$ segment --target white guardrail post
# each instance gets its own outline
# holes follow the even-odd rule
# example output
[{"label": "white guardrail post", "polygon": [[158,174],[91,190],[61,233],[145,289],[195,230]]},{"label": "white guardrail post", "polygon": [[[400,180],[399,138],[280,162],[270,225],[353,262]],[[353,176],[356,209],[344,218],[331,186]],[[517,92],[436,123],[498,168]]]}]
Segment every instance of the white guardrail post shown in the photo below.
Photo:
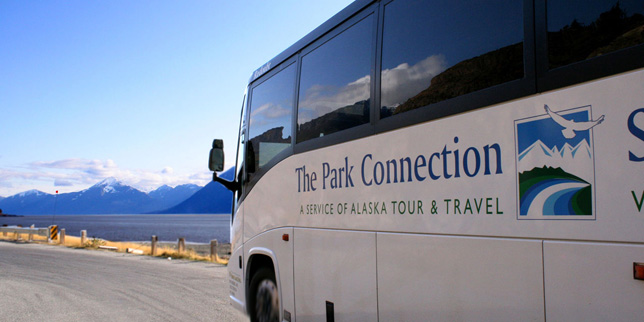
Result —
[{"label": "white guardrail post", "polygon": [[65,245],[65,242],[66,232],[64,228],[61,228],[59,232],[59,242],[61,245]]},{"label": "white guardrail post", "polygon": [[185,239],[186,238],[182,237],[178,239],[178,253],[181,254],[185,252]]}]

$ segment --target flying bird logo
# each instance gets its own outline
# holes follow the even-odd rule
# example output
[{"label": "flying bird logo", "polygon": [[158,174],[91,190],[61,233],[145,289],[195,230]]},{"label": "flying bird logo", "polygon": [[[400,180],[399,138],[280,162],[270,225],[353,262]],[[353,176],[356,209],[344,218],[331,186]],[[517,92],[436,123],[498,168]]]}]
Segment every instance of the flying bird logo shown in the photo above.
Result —
[{"label": "flying bird logo", "polygon": [[555,112],[544,104],[545,113],[521,119],[515,120],[518,208],[517,218],[531,220],[537,219],[556,220],[560,219],[569,220],[595,220],[594,193],[595,179],[593,137],[593,128],[604,121],[604,114],[593,121],[590,105]]},{"label": "flying bird logo", "polygon": [[544,105],[545,110],[548,115],[558,124],[564,128],[561,132],[565,138],[570,139],[574,138],[576,136],[576,132],[582,131],[586,131],[603,122],[604,120],[604,115],[600,116],[597,120],[592,120],[584,122],[574,122],[576,121],[566,119],[550,109],[548,105]]}]

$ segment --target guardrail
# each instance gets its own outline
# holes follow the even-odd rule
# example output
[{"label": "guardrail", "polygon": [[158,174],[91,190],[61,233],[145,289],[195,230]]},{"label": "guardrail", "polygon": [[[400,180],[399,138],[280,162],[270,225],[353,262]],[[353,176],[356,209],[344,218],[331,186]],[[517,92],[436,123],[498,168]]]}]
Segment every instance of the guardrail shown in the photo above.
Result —
[{"label": "guardrail", "polygon": [[[33,225],[29,228],[14,226],[8,227],[6,226],[0,227],[0,233],[5,237],[14,238],[19,241],[24,234],[28,235],[28,242],[33,241],[33,236],[36,235],[46,237],[48,242],[66,246],[65,239],[65,228],[58,230],[58,225],[53,225],[46,228],[35,228]],[[186,247],[186,243],[185,238],[179,238],[175,248],[178,255],[192,251],[202,256],[208,256],[212,262],[227,262],[230,252],[230,244],[226,244],[220,245],[217,240],[213,240],[208,244],[189,244],[190,247]],[[128,253],[141,254],[148,254],[154,256],[158,256],[157,252],[160,247],[166,248],[170,242],[158,242],[157,236],[153,236],[149,245],[150,250],[146,251],[136,248],[124,248],[108,245],[100,245],[96,248],[117,251],[124,251]],[[80,245],[85,245],[87,241],[87,230],[81,230]],[[7,236],[10,232],[14,236]],[[222,256],[218,255],[222,251]],[[162,246],[157,244],[163,244]]]},{"label": "guardrail", "polygon": [[0,231],[5,237],[9,233],[13,233],[17,236],[23,234],[29,234],[29,240],[33,240],[33,235],[36,235],[45,237],[49,237],[49,232],[50,232],[49,228],[38,228],[32,227],[28,228],[13,226],[9,227],[0,227]]}]

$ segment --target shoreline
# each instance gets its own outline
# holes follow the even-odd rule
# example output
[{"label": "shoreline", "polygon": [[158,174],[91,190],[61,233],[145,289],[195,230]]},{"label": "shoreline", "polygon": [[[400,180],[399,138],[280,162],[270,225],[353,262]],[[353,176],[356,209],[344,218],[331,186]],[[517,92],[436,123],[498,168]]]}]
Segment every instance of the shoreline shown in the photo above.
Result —
[{"label": "shoreline", "polygon": [[[151,241],[132,242],[114,241],[110,241],[98,238],[87,238],[85,244],[81,244],[81,237],[69,235],[65,236],[64,244],[60,244],[60,238],[55,241],[48,241],[47,237],[33,235],[33,240],[28,240],[28,234],[24,233],[18,234],[7,233],[6,235],[0,233],[0,241],[34,243],[80,249],[87,249],[125,253],[133,253],[144,256],[151,256]],[[172,259],[183,259],[212,262],[227,265],[230,254],[230,243],[218,244],[216,256],[211,256],[210,251],[210,244],[185,242],[185,251],[180,253],[178,250],[178,242],[164,242],[157,242],[156,257]]]},{"label": "shoreline", "polygon": [[65,229],[68,235],[81,236],[81,231],[85,230],[88,236],[114,241],[131,242],[141,242],[150,241],[152,236],[157,236],[159,241],[175,242],[180,238],[185,237],[188,242],[209,243],[213,240],[217,240],[221,243],[229,242],[230,224],[229,219],[224,215],[210,214],[188,215],[141,215],[133,214],[99,215],[62,215],[50,216],[30,215],[22,217],[0,217],[0,225],[31,227],[32,225],[42,228],[57,224],[59,229]]}]

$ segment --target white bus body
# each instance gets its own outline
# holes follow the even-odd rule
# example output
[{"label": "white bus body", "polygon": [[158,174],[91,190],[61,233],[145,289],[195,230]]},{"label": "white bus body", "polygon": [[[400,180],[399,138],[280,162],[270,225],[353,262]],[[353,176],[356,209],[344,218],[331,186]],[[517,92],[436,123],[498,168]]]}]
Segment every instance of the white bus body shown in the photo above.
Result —
[{"label": "white bus body", "polygon": [[[429,313],[432,320],[616,320],[638,320],[643,312],[644,282],[633,279],[633,262],[644,262],[644,213],[641,208],[644,179],[642,163],[629,161],[629,152],[644,155],[644,141],[628,132],[628,119],[634,116],[639,127],[644,129],[644,71],[640,70],[415,126],[292,156],[273,167],[252,190],[236,216],[232,234],[236,247],[229,266],[231,281],[236,284],[230,296],[241,306],[244,301],[243,273],[235,259],[260,254],[269,255],[276,265],[283,309],[303,317],[325,317],[325,301],[334,301],[337,320],[356,316],[369,320],[397,321],[424,320]],[[605,121],[593,128],[591,149],[580,151],[565,150],[561,153],[591,153],[594,178],[594,212],[592,218],[519,218],[516,121],[545,116],[544,104],[564,110],[590,106],[594,117],[605,115]],[[446,149],[464,158],[467,151],[478,151],[482,164],[476,176],[468,177],[462,167],[460,178],[431,180],[424,166],[425,181],[417,181],[412,167],[412,182],[403,182],[399,173],[397,183],[371,184],[376,164],[383,164],[386,173],[386,161],[410,157],[414,166],[418,155],[427,158]],[[495,153],[486,162],[484,148],[493,144],[499,144],[501,173],[497,173]],[[303,166],[309,178],[315,174],[316,180],[309,182],[316,191],[298,192],[304,181]],[[490,165],[492,174],[484,175],[484,165]],[[325,177],[325,163],[333,173]],[[475,162],[474,152],[469,152],[469,162]],[[291,236],[289,241],[282,241],[283,233]],[[433,163],[442,172],[442,161]],[[452,158],[447,171],[454,171]],[[337,180],[338,188],[330,186]]]},{"label": "white bus body", "polygon": [[375,133],[285,154],[257,179],[237,203],[231,229],[232,254],[229,264],[230,297],[233,305],[246,313],[256,294],[249,294],[253,274],[263,266],[274,273],[279,321],[633,321],[644,317],[644,280],[639,280],[644,252],[644,69],[640,67],[436,118]]}]

